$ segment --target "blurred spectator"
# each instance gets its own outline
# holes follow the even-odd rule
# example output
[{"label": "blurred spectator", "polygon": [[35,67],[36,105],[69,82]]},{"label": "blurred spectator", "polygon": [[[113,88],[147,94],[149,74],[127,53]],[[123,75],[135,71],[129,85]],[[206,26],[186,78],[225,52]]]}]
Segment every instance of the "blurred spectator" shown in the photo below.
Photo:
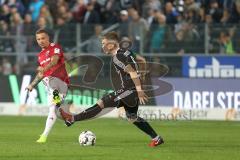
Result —
[{"label": "blurred spectator", "polygon": [[133,46],[132,50],[139,53],[140,51],[140,40],[142,40],[144,45],[145,41],[144,40],[145,35],[146,36],[148,29],[149,28],[146,20],[140,17],[137,11],[134,11],[132,14],[132,19],[129,24],[129,36],[127,37],[131,37],[130,38],[133,42]]},{"label": "blurred spectator", "polygon": [[44,3],[42,0],[32,0],[29,7],[29,10],[32,16],[32,19],[34,22],[37,21],[37,20],[39,16],[41,7],[45,4]]},{"label": "blurred spectator", "polygon": [[45,18],[43,17],[39,17],[37,23],[37,29],[42,28],[47,28],[47,22]]},{"label": "blurred spectator", "polygon": [[233,6],[236,1],[237,0],[221,0],[219,1],[223,3],[223,6],[224,10],[230,11],[233,7]]},{"label": "blurred spectator", "polygon": [[146,19],[149,17],[149,13],[151,12],[160,10],[160,7],[161,5],[159,1],[155,1],[155,2],[159,2],[159,4],[154,4],[154,1],[150,0],[145,0],[145,1],[142,6],[142,17]]},{"label": "blurred spectator", "polygon": [[23,31],[24,35],[32,35],[34,33],[35,29],[34,22],[33,24],[32,18],[30,14],[25,14],[24,19],[24,33]]},{"label": "blurred spectator", "polygon": [[156,22],[154,22],[155,18],[154,20],[155,14],[157,11],[158,10],[149,9],[148,11],[147,18],[146,19],[149,26],[152,26],[150,25]]},{"label": "blurred spectator", "polygon": [[68,8],[69,7],[67,2],[64,0],[57,0],[57,8],[62,7],[60,6],[64,6],[64,8]]},{"label": "blurred spectator", "polygon": [[146,38],[146,41],[144,49],[145,52],[150,52],[150,48],[151,48],[150,44],[151,42],[151,38],[153,34],[153,32],[158,26],[158,22],[157,15],[159,14],[163,14],[159,11],[157,10],[153,10],[151,8],[148,13],[149,14],[148,17],[147,21],[149,28],[149,32],[148,30],[145,40]]},{"label": "blurred spectator", "polygon": [[151,45],[151,52],[154,53],[159,53],[164,41],[165,36],[166,32],[166,18],[163,14],[159,13],[156,18],[157,18],[158,24],[152,33],[151,42],[150,47]]},{"label": "blurred spectator", "polygon": [[8,24],[4,21],[0,21],[0,35],[7,36],[5,37],[6,39],[1,40],[0,43],[0,52],[13,52],[14,50],[13,43],[11,39],[8,39],[8,37],[10,34]]},{"label": "blurred spectator", "polygon": [[[121,9],[127,10],[126,9],[131,7],[137,10],[140,15],[142,15],[142,4],[144,4],[145,0],[120,0],[120,5]],[[160,1],[158,0],[157,0],[158,2]]]},{"label": "blurred spectator", "polygon": [[129,13],[129,17],[131,20],[136,11],[136,9],[132,7],[131,7],[127,9],[128,15]]},{"label": "blurred spectator", "polygon": [[8,6],[16,8],[17,12],[22,16],[20,17],[23,17],[25,13],[25,8],[21,0],[9,0],[8,2]]},{"label": "blurred spectator", "polygon": [[165,6],[166,23],[169,24],[176,24],[177,22],[177,17],[179,14],[173,6],[174,5],[170,2],[167,2]]},{"label": "blurred spectator", "polygon": [[220,23],[223,16],[223,11],[220,7],[219,9],[219,5],[217,1],[218,0],[211,0],[209,6],[210,4],[210,7],[208,11],[207,10],[207,14],[211,15],[213,22],[214,23]]},{"label": "blurred spectator", "polygon": [[17,13],[21,16],[16,7],[13,5],[14,6],[10,6],[10,11],[11,15],[13,15]]},{"label": "blurred spectator", "polygon": [[199,53],[204,52],[203,49],[204,48],[203,44],[204,44],[201,38],[201,36],[197,28],[199,26],[196,26],[192,23],[191,22],[187,22],[183,19],[179,19],[179,23],[175,25],[175,31],[174,29],[176,42],[172,41],[171,42],[169,45],[169,47],[174,46],[174,47],[170,49],[173,53],[183,54],[184,53]]},{"label": "blurred spectator", "polygon": [[239,23],[240,21],[240,1],[239,0],[237,1],[233,4],[233,8],[231,10],[229,22],[232,23]]},{"label": "blurred spectator", "polygon": [[89,1],[92,5],[93,3],[94,9],[101,17],[101,11],[102,7],[98,1],[99,0],[91,0]]},{"label": "blurred spectator", "polygon": [[4,75],[8,75],[12,74],[12,65],[7,58],[3,58],[2,63],[2,74]]},{"label": "blurred spectator", "polygon": [[195,2],[195,0],[185,0],[184,2],[185,6],[185,10],[188,10],[186,11],[190,10],[194,10],[198,13],[200,8],[200,4]]},{"label": "blurred spectator", "polygon": [[185,19],[188,23],[192,23],[196,24],[201,22],[201,18],[199,14],[197,14],[196,10],[191,9],[187,11],[186,11],[185,15]]},{"label": "blurred spectator", "polygon": [[26,38],[27,47],[26,51],[28,52],[35,51],[36,47],[34,47],[35,43],[35,32],[37,29],[35,25],[32,21],[32,18],[30,14],[25,14],[24,21],[24,27],[23,34]]},{"label": "blurred spectator", "polygon": [[180,55],[181,55],[185,53],[186,44],[184,38],[184,32],[183,30],[179,30],[176,34],[176,39],[175,46],[172,51],[174,52],[172,53],[176,53]]},{"label": "blurred spectator", "polygon": [[120,0],[120,2],[121,8],[126,9],[130,7],[132,7],[132,1],[134,0]]},{"label": "blurred spectator", "polygon": [[77,22],[81,22],[82,24],[84,17],[84,15],[87,9],[86,8],[86,4],[85,6],[84,0],[77,0],[77,1],[72,10],[74,20]]},{"label": "blurred spectator", "polygon": [[161,5],[160,1],[156,0],[145,0],[145,1],[142,6],[142,14],[143,18],[147,18],[149,14],[148,15],[149,11],[150,10],[160,10],[161,6]]},{"label": "blurred spectator", "polygon": [[95,35],[92,36],[89,40],[89,42],[87,46],[87,52],[90,53],[97,54],[101,53],[102,49],[101,40],[100,36],[103,28],[101,25],[95,25],[94,29],[95,31]]},{"label": "blurred spectator", "polygon": [[223,15],[221,19],[221,23],[225,24],[229,22],[230,14],[228,11],[229,10],[224,9],[223,11]]},{"label": "blurred spectator", "polygon": [[185,44],[184,36],[185,32],[184,29],[187,24],[186,23],[186,19],[185,21],[184,16],[183,14],[179,14],[178,18],[177,16],[177,21],[178,21],[176,25],[175,23],[174,30],[176,42],[174,42],[174,46],[176,47],[171,47],[173,48],[169,51],[171,52],[179,54],[181,54],[185,53],[185,52],[184,48],[186,47]]},{"label": "blurred spectator", "polygon": [[123,10],[120,12],[120,16],[119,27],[118,31],[120,38],[125,37],[129,36],[128,35],[129,21],[129,19],[128,12],[125,10]]},{"label": "blurred spectator", "polygon": [[5,35],[5,36],[9,35],[9,29],[8,25],[6,21],[0,21],[0,35]]},{"label": "blurred spectator", "polygon": [[[2,0],[0,10],[0,34],[7,35],[23,34],[27,36],[27,43],[29,49],[32,44],[31,41],[35,41],[31,37],[36,29],[41,27],[46,28],[52,28],[56,29],[54,33],[56,40],[64,42],[65,49],[70,49],[76,45],[76,25],[72,24],[77,22],[82,23],[80,30],[81,32],[81,41],[84,41],[95,36],[95,30],[94,26],[97,24],[105,25],[106,24],[113,24],[119,22],[119,26],[118,31],[121,37],[130,36],[134,43],[133,50],[138,51],[144,45],[144,51],[163,52],[175,51],[190,52],[202,51],[204,40],[205,33],[208,35],[209,42],[208,49],[214,51],[219,49],[219,39],[228,39],[218,37],[225,37],[220,35],[223,26],[226,27],[236,28],[236,32],[232,35],[230,35],[235,51],[240,49],[237,48],[239,43],[240,30],[236,27],[240,19],[240,0]],[[17,44],[4,39],[4,42],[1,38],[0,46],[5,46],[3,50],[11,50],[10,44]],[[166,22],[168,26],[163,27],[159,20],[159,14],[166,17]],[[161,41],[163,34],[167,37],[168,43]],[[87,51],[87,46],[82,50]],[[19,43],[19,45],[24,46],[24,44]],[[24,38],[20,39],[23,43]],[[208,24],[204,27],[204,23]],[[176,49],[172,49],[173,45]],[[175,26],[170,26],[172,23]],[[24,17],[24,23],[22,19]],[[156,44],[160,44],[158,47]]]},{"label": "blurred spectator", "polygon": [[182,30],[183,28],[184,34],[184,39],[186,43],[186,46],[188,46],[188,51],[186,48],[187,53],[202,53],[204,52],[203,47],[204,49],[204,44],[202,40],[198,29],[196,25],[191,23],[187,23],[183,26]]},{"label": "blurred spectator", "polygon": [[0,16],[0,20],[2,20],[8,23],[9,24],[10,24],[10,20],[11,14],[10,13],[10,9],[8,5],[2,5],[1,8]]},{"label": "blurred spectator", "polygon": [[96,24],[100,23],[100,19],[99,15],[94,9],[94,5],[92,3],[88,3],[87,6],[87,10],[84,16],[83,21],[84,24]]},{"label": "blurred spectator", "polygon": [[16,39],[14,39],[14,47],[17,54],[17,62],[20,62],[22,64],[27,63],[28,59],[26,54],[25,53],[27,46],[27,41],[26,37],[22,36],[21,36],[24,30],[23,25],[23,21],[19,13],[17,12],[18,13],[14,13],[11,17],[11,25],[10,34],[15,35],[17,35]]},{"label": "blurred spectator", "polygon": [[221,31],[220,34],[219,39],[220,49],[219,47],[219,52],[224,54],[231,55],[235,54],[235,52],[231,37],[228,31]]},{"label": "blurred spectator", "polygon": [[51,15],[47,5],[43,5],[40,10],[40,12],[39,16],[45,18],[46,20],[47,25],[49,28],[53,28],[53,19]]},{"label": "blurred spectator", "polygon": [[64,26],[65,24],[65,20],[63,18],[59,17],[56,19],[56,28],[60,28]]},{"label": "blurred spectator", "polygon": [[72,18],[72,14],[69,12],[67,7],[65,6],[60,6],[58,9],[58,13],[57,18],[62,18],[65,22],[69,22]]},{"label": "blurred spectator", "polygon": [[122,9],[121,10],[121,5],[119,0],[106,0],[102,10],[103,17],[103,21],[107,24],[112,24],[117,22],[119,13]]},{"label": "blurred spectator", "polygon": [[178,17],[177,15],[177,22],[174,26],[174,32],[176,33],[183,28],[183,26],[186,22],[188,20],[185,19],[186,15],[185,17],[183,13],[181,13],[181,15],[180,13]]},{"label": "blurred spectator", "polygon": [[72,38],[76,36],[76,26],[74,25],[69,25],[69,24],[65,22],[65,20],[60,17],[58,17],[56,21],[56,27],[54,28],[55,30],[55,36],[59,37],[56,40],[61,44],[65,44],[61,47],[63,47],[64,51],[67,51],[72,48],[76,46],[76,38]]},{"label": "blurred spectator", "polygon": [[12,35],[16,35],[18,32],[18,34],[22,34],[23,30],[23,20],[20,15],[20,14],[16,12],[16,14],[15,12],[12,16],[11,14],[11,19],[10,32]]},{"label": "blurred spectator", "polygon": [[[81,38],[85,40],[89,39],[93,34],[94,32],[94,24],[96,24],[100,23],[100,17],[96,11],[94,9],[94,5],[92,3],[88,3],[86,7],[87,10],[86,11],[83,18],[83,24],[81,28],[84,32],[82,32]],[[84,51],[86,51],[86,47],[85,46]]]}]

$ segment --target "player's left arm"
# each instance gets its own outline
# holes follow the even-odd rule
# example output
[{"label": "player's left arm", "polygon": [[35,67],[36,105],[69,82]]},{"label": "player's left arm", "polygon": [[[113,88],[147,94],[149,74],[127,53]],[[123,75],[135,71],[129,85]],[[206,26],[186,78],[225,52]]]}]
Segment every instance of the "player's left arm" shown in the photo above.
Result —
[{"label": "player's left arm", "polygon": [[144,81],[145,81],[145,77],[147,72],[146,71],[147,67],[147,63],[145,58],[139,55],[136,55],[136,58],[135,58],[139,67],[139,70],[141,75],[141,79]]},{"label": "player's left arm", "polygon": [[124,71],[125,69],[125,72],[129,73],[131,78],[133,81],[135,85],[138,95],[140,103],[140,104],[144,104],[148,101],[148,97],[142,89],[141,80],[140,82],[139,76],[134,68],[129,64],[125,67]]}]

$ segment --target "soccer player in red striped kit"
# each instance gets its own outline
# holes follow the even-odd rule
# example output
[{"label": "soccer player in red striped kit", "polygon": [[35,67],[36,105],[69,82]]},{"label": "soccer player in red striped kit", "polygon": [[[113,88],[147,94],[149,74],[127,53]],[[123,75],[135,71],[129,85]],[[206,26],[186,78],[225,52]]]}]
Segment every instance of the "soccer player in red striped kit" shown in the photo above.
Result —
[{"label": "soccer player in red striped kit", "polygon": [[39,29],[36,33],[36,38],[38,45],[43,49],[39,52],[38,57],[38,61],[39,65],[37,69],[37,74],[33,81],[29,84],[26,90],[30,91],[41,81],[42,81],[46,88],[48,93],[49,107],[49,111],[48,116],[46,122],[45,128],[39,139],[35,142],[41,143],[45,143],[47,141],[47,137],[57,118],[56,112],[58,108],[64,100],[65,95],[66,96],[68,88],[69,80],[69,78],[65,67],[64,58],[64,54],[60,45],[56,44],[50,42],[50,38],[49,34],[46,30],[42,29]]}]

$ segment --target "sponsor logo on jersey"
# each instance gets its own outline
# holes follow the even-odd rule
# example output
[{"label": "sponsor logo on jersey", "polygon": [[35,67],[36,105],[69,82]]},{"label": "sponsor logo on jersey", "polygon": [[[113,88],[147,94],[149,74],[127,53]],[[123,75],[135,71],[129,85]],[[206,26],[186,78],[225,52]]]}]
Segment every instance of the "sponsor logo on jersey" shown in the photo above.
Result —
[{"label": "sponsor logo on jersey", "polygon": [[55,48],[54,51],[55,54],[60,54],[60,49],[59,48]]},{"label": "sponsor logo on jersey", "polygon": [[49,56],[49,52],[51,51],[48,51],[50,50],[46,51],[45,56]]},{"label": "sponsor logo on jersey", "polygon": [[40,62],[40,66],[41,65],[51,60],[52,59],[48,58]]}]

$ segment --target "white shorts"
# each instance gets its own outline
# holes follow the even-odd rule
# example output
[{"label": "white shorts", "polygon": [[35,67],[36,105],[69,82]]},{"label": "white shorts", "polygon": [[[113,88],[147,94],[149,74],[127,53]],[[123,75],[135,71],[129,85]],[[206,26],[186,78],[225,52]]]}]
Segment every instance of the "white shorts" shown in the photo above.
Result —
[{"label": "white shorts", "polygon": [[62,100],[62,104],[64,100],[64,99],[66,96],[68,90],[68,86],[65,82],[60,79],[56,77],[52,77],[50,76],[48,77],[44,77],[42,81],[45,86],[46,89],[48,94],[48,103],[51,104],[52,104],[53,96],[53,92],[54,90],[58,90],[59,92],[59,94]]}]

